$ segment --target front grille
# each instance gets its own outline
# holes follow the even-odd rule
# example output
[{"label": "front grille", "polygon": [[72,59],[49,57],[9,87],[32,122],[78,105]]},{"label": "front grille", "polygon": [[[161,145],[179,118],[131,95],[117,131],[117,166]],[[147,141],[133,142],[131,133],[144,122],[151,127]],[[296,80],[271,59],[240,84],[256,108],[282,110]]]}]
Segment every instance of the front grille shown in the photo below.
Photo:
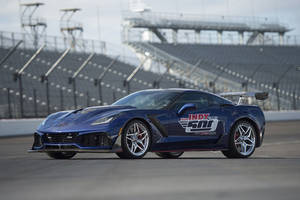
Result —
[{"label": "front grille", "polygon": [[110,146],[112,145],[112,141],[111,140],[107,135],[106,133],[90,133],[92,134],[87,134],[79,136],[80,146],[84,147],[88,147],[105,146]]},{"label": "front grille", "polygon": [[58,145],[47,145],[46,144],[45,149],[50,150],[66,149],[76,149],[78,148],[74,145],[60,145],[62,146]]},{"label": "front grille", "polygon": [[[77,133],[45,133],[43,137],[43,142],[49,144],[66,144],[75,143],[82,147],[94,147],[107,146],[111,146],[112,142],[110,138],[108,137],[106,133],[92,133],[80,135]],[[52,147],[55,148],[57,147]]]},{"label": "front grille", "polygon": [[45,143],[75,143],[77,138],[78,133],[59,133],[51,134],[47,133],[44,135],[44,139]]}]

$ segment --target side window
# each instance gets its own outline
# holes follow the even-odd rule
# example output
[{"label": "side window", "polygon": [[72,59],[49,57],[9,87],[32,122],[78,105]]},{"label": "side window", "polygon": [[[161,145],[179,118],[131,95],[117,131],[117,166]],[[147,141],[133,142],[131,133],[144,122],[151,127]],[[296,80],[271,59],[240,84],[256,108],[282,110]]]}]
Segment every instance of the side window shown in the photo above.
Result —
[{"label": "side window", "polygon": [[197,109],[199,109],[203,108],[208,107],[210,103],[209,104],[209,99],[207,95],[200,93],[192,92],[194,93],[186,93],[182,95],[182,96],[177,99],[173,106],[173,109],[178,110],[185,104],[189,103],[193,103],[195,104]]},{"label": "side window", "polygon": [[210,101],[209,105],[212,106],[218,106],[223,103],[223,100],[222,99],[212,95],[209,95],[209,99]]},{"label": "side window", "polygon": [[217,96],[211,95],[209,95],[210,105],[211,106],[220,106],[222,104],[229,104],[232,103],[224,99]]}]

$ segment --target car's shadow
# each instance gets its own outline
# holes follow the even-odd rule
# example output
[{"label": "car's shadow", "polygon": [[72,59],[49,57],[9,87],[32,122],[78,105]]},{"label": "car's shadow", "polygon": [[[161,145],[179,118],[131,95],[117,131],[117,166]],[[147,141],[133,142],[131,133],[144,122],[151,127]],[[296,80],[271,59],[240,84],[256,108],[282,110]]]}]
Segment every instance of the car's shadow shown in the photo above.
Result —
[{"label": "car's shadow", "polygon": [[[185,157],[174,159],[168,159],[162,158],[156,157],[158,158],[152,157],[148,157],[140,159],[121,159],[117,157],[107,157],[103,158],[99,157],[100,158],[95,157],[91,158],[87,157],[88,158],[75,157],[69,160],[69,161],[88,160],[107,160],[126,161],[132,161],[159,160],[200,160],[267,160],[286,159],[300,159],[300,157],[265,157],[261,156],[263,157],[253,157],[245,159],[231,159],[224,157]],[[48,158],[45,160],[53,160],[55,159]]]}]

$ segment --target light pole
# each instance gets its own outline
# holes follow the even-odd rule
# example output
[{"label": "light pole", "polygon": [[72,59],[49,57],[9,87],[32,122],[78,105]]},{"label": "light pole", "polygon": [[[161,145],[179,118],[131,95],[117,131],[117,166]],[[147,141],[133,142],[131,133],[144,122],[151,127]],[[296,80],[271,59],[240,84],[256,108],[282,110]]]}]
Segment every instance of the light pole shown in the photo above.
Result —
[{"label": "light pole", "polygon": [[72,77],[69,77],[69,84],[72,84],[73,86],[73,90],[74,106],[76,110],[77,108],[77,103],[76,86],[76,78],[81,71],[87,66],[88,62],[92,59],[95,54],[96,53],[91,53],[88,57],[82,64],[74,73]]},{"label": "light pole", "polygon": [[71,49],[71,47],[70,47],[64,51],[64,52],[56,61],[49,69],[45,74],[41,76],[41,81],[42,83],[46,82],[46,92],[47,108],[47,113],[50,114],[50,96],[49,92],[50,94],[49,87],[49,82],[48,78],[49,76],[58,65],[69,52]]},{"label": "light pole", "polygon": [[129,76],[124,80],[123,85],[125,87],[127,87],[127,93],[130,94],[130,82],[132,79],[143,66],[146,61],[147,61],[148,57],[146,57],[140,64],[139,66],[135,68]]},{"label": "light pole", "polygon": [[21,117],[25,116],[24,115],[23,97],[23,90],[22,75],[26,68],[30,67],[29,66],[39,54],[45,46],[45,44],[43,44],[32,56],[22,67],[18,72],[14,73],[14,81],[19,81],[19,87],[20,103],[20,109]]},{"label": "light pole", "polygon": [[103,72],[99,75],[97,79],[94,79],[94,85],[97,86],[98,84],[98,89],[99,97],[100,105],[103,105],[102,87],[102,81],[104,77],[110,68],[112,68],[112,67],[117,60],[118,60],[119,56],[119,55],[111,61],[105,68]]}]

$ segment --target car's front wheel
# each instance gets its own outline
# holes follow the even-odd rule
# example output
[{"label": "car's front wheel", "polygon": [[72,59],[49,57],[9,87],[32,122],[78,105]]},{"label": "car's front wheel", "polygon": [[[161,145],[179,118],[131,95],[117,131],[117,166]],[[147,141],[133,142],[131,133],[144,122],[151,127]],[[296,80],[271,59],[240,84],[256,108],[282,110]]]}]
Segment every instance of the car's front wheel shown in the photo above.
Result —
[{"label": "car's front wheel", "polygon": [[117,153],[117,154],[120,158],[131,159],[136,159],[144,157],[145,155],[148,151],[150,147],[151,141],[151,136],[150,131],[145,123],[139,120],[134,120],[128,123],[122,134],[121,139],[122,152]]},{"label": "car's front wheel", "polygon": [[75,156],[77,154],[74,152],[47,152],[47,155],[52,158],[57,159],[69,159]]},{"label": "car's front wheel", "polygon": [[156,152],[155,154],[162,158],[169,159],[173,159],[178,158],[185,152]]},{"label": "car's front wheel", "polygon": [[255,149],[256,141],[256,133],[255,129],[252,124],[247,121],[241,121],[236,124],[232,130],[233,130],[230,135],[229,142],[229,150],[222,151],[222,152],[226,157],[231,158],[246,158],[250,156],[254,153]]}]

